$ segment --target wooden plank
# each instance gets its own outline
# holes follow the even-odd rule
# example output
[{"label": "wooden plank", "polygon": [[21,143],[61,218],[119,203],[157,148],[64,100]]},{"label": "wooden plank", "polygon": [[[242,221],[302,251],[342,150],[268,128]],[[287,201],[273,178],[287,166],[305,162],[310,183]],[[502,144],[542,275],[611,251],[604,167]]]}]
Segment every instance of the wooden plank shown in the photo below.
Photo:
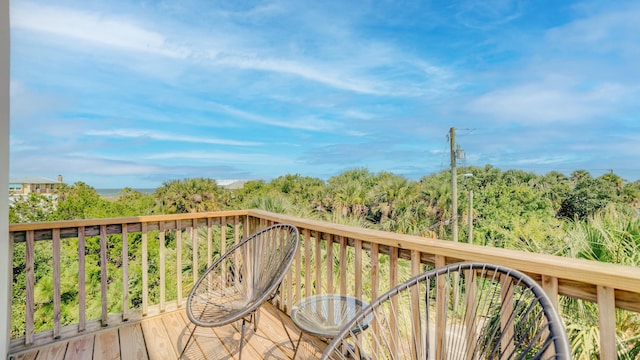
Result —
[{"label": "wooden plank", "polygon": [[310,298],[311,294],[311,280],[310,276],[311,270],[310,249],[311,245],[310,238],[310,230],[305,228],[304,231],[304,242],[305,264],[305,296]]},{"label": "wooden plank", "polygon": [[53,338],[57,340],[60,336],[61,304],[61,292],[60,269],[61,262],[60,255],[60,229],[53,229],[52,251],[53,259],[53,279],[54,295],[53,293],[54,313]]},{"label": "wooden plank", "polygon": [[[290,359],[293,355],[293,346],[288,339],[284,330],[279,320],[274,319],[268,316],[260,309],[260,320],[256,331],[253,330],[253,324],[245,324],[245,347],[252,347],[261,358],[278,359]],[[241,331],[241,322],[235,322],[232,325],[239,334]],[[246,355],[244,353],[246,348],[243,348],[243,359]],[[283,346],[278,346],[280,342]],[[283,314],[280,316],[287,316]]]},{"label": "wooden plank", "polygon": [[182,228],[180,220],[176,220],[176,285],[177,301],[179,307],[182,303],[183,294],[182,283]]},{"label": "wooden plank", "polygon": [[[436,348],[435,353],[436,359],[442,359],[447,358],[444,346],[445,336],[446,316],[447,307],[446,300],[448,296],[445,290],[446,286],[444,277],[438,276],[436,283],[436,334],[435,338]],[[438,268],[444,266],[446,259],[442,256],[435,255],[435,267]],[[430,312],[430,309],[426,310]]]},{"label": "wooden plank", "polygon": [[213,248],[212,237],[213,239],[212,219],[208,217],[207,222],[207,265],[209,268],[212,264],[213,260],[212,258]]},{"label": "wooden plank", "polygon": [[9,357],[10,360],[35,360],[38,354],[38,350],[34,350],[28,352],[15,355]]},{"label": "wooden plank", "polygon": [[101,314],[102,326],[108,326],[108,287],[107,280],[108,282],[107,265],[108,260],[107,257],[107,244],[106,229],[106,225],[101,225],[100,238],[100,257],[101,279],[100,281],[101,285]]},{"label": "wooden plank", "polygon": [[176,354],[174,346],[170,343],[170,339],[161,317],[155,317],[141,322],[141,327],[143,331],[145,341],[147,348],[149,359],[154,360],[175,359],[180,354]]},{"label": "wooden plank", "polygon": [[192,280],[191,285],[195,284],[199,277],[198,270],[199,269],[198,262],[198,251],[199,245],[198,243],[197,224],[196,220],[194,218],[193,224],[191,228],[192,252]]},{"label": "wooden plank", "polygon": [[345,236],[339,236],[339,243],[340,249],[339,253],[340,271],[340,294],[344,296],[347,295],[347,244]]},{"label": "wooden plank", "polygon": [[86,329],[86,281],[85,248],[85,238],[84,227],[80,227],[78,230],[78,300],[79,314],[78,331],[81,332]]},{"label": "wooden plank", "polygon": [[128,235],[127,224],[122,224],[122,265],[122,294],[123,298],[122,303],[122,321],[128,321],[129,301],[129,289],[128,282],[129,284],[128,267],[129,256],[128,245]]},{"label": "wooden plank", "polygon": [[334,261],[333,248],[333,234],[327,234],[326,247],[327,256],[326,257],[326,268],[327,286],[327,290],[326,288],[327,293],[334,293],[334,283],[333,265]]},{"label": "wooden plank", "polygon": [[34,341],[34,309],[35,305],[34,290],[35,281],[34,270],[34,247],[35,243],[33,231],[27,231],[26,237],[25,272],[26,291],[25,318],[25,341],[26,345],[31,345]]},{"label": "wooden plank", "polygon": [[319,294],[323,293],[322,286],[322,273],[321,250],[321,244],[322,232],[315,232],[314,242],[315,246],[314,252],[315,262],[314,261],[315,269],[315,294]]},{"label": "wooden plank", "polygon": [[500,297],[501,299],[500,316],[501,338],[501,350],[507,353],[514,353],[515,349],[515,345],[511,340],[515,337],[515,332],[513,318],[514,306],[514,286],[512,278],[506,275],[501,275],[501,293]]},{"label": "wooden plank", "polygon": [[355,297],[362,300],[362,292],[363,288],[362,279],[362,241],[359,239],[355,239],[355,262],[354,266],[355,276]]},{"label": "wooden plank", "polygon": [[[142,223],[146,223],[150,224],[157,223],[161,221],[173,221],[181,219],[205,219],[209,217],[219,218],[225,216],[247,216],[250,212],[246,210],[226,210],[224,211],[176,214],[158,215],[151,215],[124,217],[117,218],[117,223],[127,223],[131,231]],[[98,219],[67,220],[61,221],[41,223],[30,223],[10,224],[10,232],[59,228],[62,229],[68,229],[106,224],[109,225],[116,223],[113,218],[102,218]],[[69,237],[77,237],[77,232],[75,235]],[[110,232],[111,235],[118,232]],[[114,230],[120,230],[119,227]],[[149,230],[158,230],[156,228]]]},{"label": "wooden plank", "polygon": [[380,277],[379,264],[379,245],[375,243],[372,244],[370,253],[371,259],[371,301],[377,299],[379,295],[379,281]]},{"label": "wooden plank", "polygon": [[[398,249],[394,247],[390,248],[389,275],[389,289],[393,288],[397,285],[398,281]],[[399,328],[397,316],[397,311],[392,311],[390,314],[390,323],[389,325],[391,329],[391,353],[397,354],[399,349],[396,349],[396,345],[399,344],[398,340],[400,335],[399,332]],[[395,296],[390,299],[391,307],[393,309],[399,309],[398,304],[398,298],[399,297]]]},{"label": "wooden plank", "polygon": [[[198,358],[192,354],[204,354],[204,359],[211,360],[216,360],[229,359],[230,355],[226,347],[212,330],[211,328],[199,327],[195,330],[194,338],[185,353],[185,358],[190,359]],[[190,323],[184,310],[177,313],[179,313],[183,321],[188,327],[187,331],[184,332],[183,339],[185,339],[178,344],[181,352],[185,342],[186,342],[194,325]],[[198,349],[192,349],[192,347],[196,347]]]},{"label": "wooden plank", "polygon": [[[421,340],[423,337],[421,326],[420,297],[419,286],[412,286],[410,293],[410,299],[412,319],[411,321],[412,325],[411,329],[413,342],[412,342],[410,350],[412,359],[416,359],[423,358],[419,355],[424,354],[423,343]],[[413,250],[411,252],[411,277],[416,276],[420,274],[420,252]],[[429,312],[429,309],[425,310]]]},{"label": "wooden plank", "polygon": [[[239,354],[240,339],[241,333],[231,324],[229,324],[224,326],[212,328],[212,329],[216,335],[225,346],[232,358],[237,359]],[[243,359],[263,359],[262,354],[259,354],[253,347],[249,346],[245,343],[243,346]],[[247,324],[245,339],[246,342],[248,333],[253,334],[252,324]]]},{"label": "wooden plank", "polygon": [[558,278],[545,275],[542,275],[542,286],[546,294],[547,294],[557,311],[560,311],[558,300]]},{"label": "wooden plank", "polygon": [[295,292],[296,297],[295,301],[298,302],[301,300],[302,286],[301,287],[302,281],[302,264],[301,259],[302,255],[301,246],[301,239],[299,239],[299,242],[295,257],[295,268],[294,272],[296,277]]},{"label": "wooden plank", "polygon": [[166,233],[164,221],[159,224],[159,270],[160,292],[160,311],[164,313],[166,306],[166,244],[165,246],[166,238]]},{"label": "wooden plank", "polygon": [[91,359],[93,355],[94,341],[94,336],[95,335],[92,334],[72,339],[69,341],[64,359],[66,360]]},{"label": "wooden plank", "polygon": [[[162,316],[162,322],[163,322],[170,340],[170,344],[173,348],[176,354],[181,354],[188,339],[190,334],[190,332],[179,312],[174,312],[169,314]],[[188,350],[189,358],[203,358],[204,354],[200,350],[199,346],[192,346]]]},{"label": "wooden plank", "polygon": [[299,227],[346,237],[368,242],[410,250],[417,250],[423,253],[463,260],[492,263],[509,267],[528,273],[555,276],[562,274],[562,279],[575,280],[589,284],[600,285],[638,293],[640,286],[640,274],[636,267],[597,262],[580,259],[572,259],[564,257],[545,254],[534,254],[525,251],[499,248],[469,244],[465,242],[454,242],[417,236],[401,234],[307,219],[303,219],[288,215],[272,213],[260,210],[248,210],[249,215],[280,222],[292,224]]},{"label": "wooden plank", "polygon": [[220,219],[220,254],[224,254],[226,251],[226,234],[227,236],[226,229],[226,217],[225,219],[224,217]]},{"label": "wooden plank", "polygon": [[149,293],[148,284],[148,234],[147,223],[142,223],[141,248],[141,253],[142,283],[142,314],[145,315],[148,313],[148,291]]},{"label": "wooden plank", "polygon": [[[273,329],[280,328],[281,330],[273,333],[272,341],[277,341],[280,346],[285,348],[284,352],[289,353],[286,349],[291,347],[290,340],[286,337],[286,333],[282,327],[282,323],[283,323],[295,343],[297,341],[300,334],[300,330],[293,322],[290,317],[282,314],[281,313],[282,322],[278,318],[277,313],[279,310],[270,304],[266,302],[261,308],[261,321],[268,321],[273,325]],[[318,338],[305,333],[302,339],[299,350],[295,359],[318,359],[325,348],[326,348],[327,344]],[[280,341],[276,340],[281,337]]]},{"label": "wooden plank", "polygon": [[144,337],[140,323],[131,323],[118,328],[121,347],[121,358],[124,360],[143,360],[148,359],[148,356]]},{"label": "wooden plank", "polygon": [[62,342],[51,345],[40,350],[37,355],[36,360],[64,360],[65,354],[67,347],[67,342]]},{"label": "wooden plank", "polygon": [[600,335],[600,359],[616,359],[616,327],[615,304],[614,288],[603,286],[598,286],[597,291],[599,315]]},{"label": "wooden plank", "polygon": [[[284,294],[286,295],[282,310],[288,313],[293,305],[293,299],[292,301],[293,293],[293,273],[294,269],[292,265],[288,271],[281,287],[284,286],[285,290]],[[287,239],[287,235],[283,234],[279,236],[281,240],[281,246],[284,246]],[[282,289],[280,292],[282,293]],[[294,256],[295,258],[295,253]]]},{"label": "wooden plank", "polygon": [[120,359],[120,346],[117,327],[111,329],[99,332],[95,336],[93,360],[115,360]]}]

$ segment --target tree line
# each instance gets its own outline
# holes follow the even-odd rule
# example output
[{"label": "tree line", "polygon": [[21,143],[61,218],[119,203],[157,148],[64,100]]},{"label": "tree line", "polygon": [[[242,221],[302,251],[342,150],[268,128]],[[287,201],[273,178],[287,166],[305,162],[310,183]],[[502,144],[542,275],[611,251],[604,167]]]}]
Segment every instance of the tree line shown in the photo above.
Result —
[{"label": "tree line", "polygon": [[[415,181],[387,172],[374,173],[364,168],[355,168],[325,180],[294,174],[287,174],[269,181],[257,180],[247,182],[239,189],[226,189],[211,179],[192,178],[165,182],[149,195],[125,187],[114,199],[103,198],[90,186],[81,182],[61,186],[57,191],[57,203],[36,193],[15,201],[9,212],[11,223],[116,217],[254,208],[301,217],[388,231],[449,240],[451,236],[451,173],[447,170],[425,176]],[[542,175],[518,170],[503,170],[488,166],[459,168],[459,174],[473,174],[458,178],[459,239],[466,242],[471,224],[473,244],[531,251],[640,267],[640,181],[628,182],[611,172],[594,178],[588,171],[576,170],[568,176],[554,171]],[[598,331],[597,308],[588,302],[564,301],[563,316],[573,318],[566,323],[577,324],[568,329],[576,358],[588,358],[597,353]],[[640,355],[640,319],[637,313],[618,311],[620,358],[635,358]],[[45,294],[51,289],[47,276],[37,275],[36,294]],[[36,256],[42,257],[37,273],[49,273],[47,258],[50,250],[43,249]],[[14,281],[20,281],[22,262],[18,246],[14,258]],[[74,282],[73,259],[69,259],[69,270],[62,281]],[[99,276],[99,268],[88,267],[88,277]],[[137,239],[131,239],[130,252],[139,251]],[[118,260],[115,256],[109,264],[117,272]],[[14,295],[14,304],[21,304],[18,290]],[[46,314],[47,301],[43,301],[41,314]],[[21,316],[20,309],[14,308],[14,316]],[[73,253],[75,244],[69,243],[69,253]],[[73,322],[74,313],[70,311],[68,321]],[[132,303],[140,300],[132,295]],[[20,325],[12,329],[20,332]]]}]

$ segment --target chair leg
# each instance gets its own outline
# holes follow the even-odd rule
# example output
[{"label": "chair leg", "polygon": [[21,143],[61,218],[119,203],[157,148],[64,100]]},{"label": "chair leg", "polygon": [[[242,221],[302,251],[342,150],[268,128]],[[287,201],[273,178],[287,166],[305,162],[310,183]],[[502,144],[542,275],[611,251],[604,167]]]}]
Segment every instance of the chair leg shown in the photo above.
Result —
[{"label": "chair leg", "polygon": [[[292,338],[289,333],[287,328],[283,320],[279,310],[276,307],[275,311],[286,333],[288,338],[290,341],[292,345],[293,348],[296,349],[296,347],[293,342]],[[299,344],[299,341],[298,342]],[[295,359],[295,356],[294,357]]]},{"label": "chair leg", "polygon": [[189,345],[189,344],[193,337],[196,329],[197,327],[195,324],[193,329],[190,335],[178,359],[181,359]]},{"label": "chair leg", "polygon": [[[295,344],[295,349],[294,354],[292,358],[292,360],[295,360],[300,344],[302,338],[304,333],[305,332],[301,331],[296,346]],[[292,344],[293,346],[293,341]]]}]

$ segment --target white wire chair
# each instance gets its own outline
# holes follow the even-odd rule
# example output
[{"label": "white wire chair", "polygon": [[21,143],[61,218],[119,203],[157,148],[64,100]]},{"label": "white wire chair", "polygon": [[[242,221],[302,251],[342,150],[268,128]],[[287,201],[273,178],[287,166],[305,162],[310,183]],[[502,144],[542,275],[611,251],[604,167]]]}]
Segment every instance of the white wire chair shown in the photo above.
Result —
[{"label": "white wire chair", "polygon": [[197,327],[218,327],[242,320],[239,354],[241,359],[246,323],[251,322],[257,330],[257,311],[262,304],[273,299],[283,278],[291,265],[299,243],[299,234],[296,226],[285,224],[278,224],[266,228],[244,239],[232,247],[210,266],[194,285],[187,299],[186,313],[190,321],[195,325],[184,347],[180,358],[184,355],[193,337]]},{"label": "white wire chair", "polygon": [[[373,302],[356,315],[327,346],[321,359],[513,359],[570,359],[570,349],[562,320],[549,298],[539,284],[526,275],[514,269],[483,263],[457,263],[432,270],[417,276],[397,286]],[[367,331],[360,331],[364,326],[368,326]]]}]

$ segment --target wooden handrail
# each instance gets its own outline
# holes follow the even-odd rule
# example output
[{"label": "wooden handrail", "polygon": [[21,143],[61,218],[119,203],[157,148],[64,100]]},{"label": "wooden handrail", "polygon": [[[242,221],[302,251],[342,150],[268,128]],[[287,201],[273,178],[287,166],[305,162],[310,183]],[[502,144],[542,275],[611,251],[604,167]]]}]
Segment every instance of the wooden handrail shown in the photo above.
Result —
[{"label": "wooden handrail", "polygon": [[[290,273],[285,278],[283,290],[278,298],[280,309],[286,312],[303,297],[329,292],[352,295],[370,301],[407,277],[422,272],[428,267],[462,261],[488,262],[517,269],[528,274],[541,283],[556,305],[561,295],[597,303],[601,313],[601,358],[615,354],[615,318],[611,319],[616,307],[640,313],[640,268],[481,246],[386,232],[295,217],[258,210],[239,210],[188,214],[147,216],[21,224],[9,225],[9,237],[13,244],[26,243],[25,286],[26,299],[25,334],[11,341],[11,350],[16,351],[97,330],[105,326],[115,326],[125,321],[133,321],[180,308],[192,281],[196,280],[199,269],[211,264],[214,244],[223,252],[226,242],[237,243],[241,237],[274,223],[289,223],[298,227],[301,235],[300,247]],[[54,279],[54,317],[50,320],[52,330],[38,332],[34,331],[34,276],[35,242],[51,240],[54,252],[54,274],[60,277],[60,243],[69,239],[77,239],[79,266],[78,323],[64,326],[60,323],[60,279]],[[131,305],[126,284],[116,293],[122,294],[122,314],[109,313],[107,307],[108,298],[107,279],[110,275],[105,264],[110,235],[122,235],[122,259],[128,259],[129,243],[136,233],[141,237],[141,274],[133,274],[129,262],[123,261],[120,271],[124,280],[133,277],[142,278],[142,299],[139,305]],[[84,308],[87,301],[84,256],[87,242],[92,236],[100,239],[102,310],[100,319],[87,319]],[[160,269],[158,284],[159,293],[154,300],[150,298],[149,268],[152,263]],[[206,247],[206,256],[192,251],[183,280],[182,252]],[[170,233],[175,234],[175,248],[165,249],[165,238]],[[158,246],[159,259],[148,259],[149,246]],[[168,250],[176,250],[175,268],[167,264]],[[175,298],[167,299],[168,284],[177,290]],[[164,273],[171,269],[176,271],[175,285]],[[206,235],[198,235],[197,228],[206,228]],[[215,228],[219,236],[212,235]]]}]

